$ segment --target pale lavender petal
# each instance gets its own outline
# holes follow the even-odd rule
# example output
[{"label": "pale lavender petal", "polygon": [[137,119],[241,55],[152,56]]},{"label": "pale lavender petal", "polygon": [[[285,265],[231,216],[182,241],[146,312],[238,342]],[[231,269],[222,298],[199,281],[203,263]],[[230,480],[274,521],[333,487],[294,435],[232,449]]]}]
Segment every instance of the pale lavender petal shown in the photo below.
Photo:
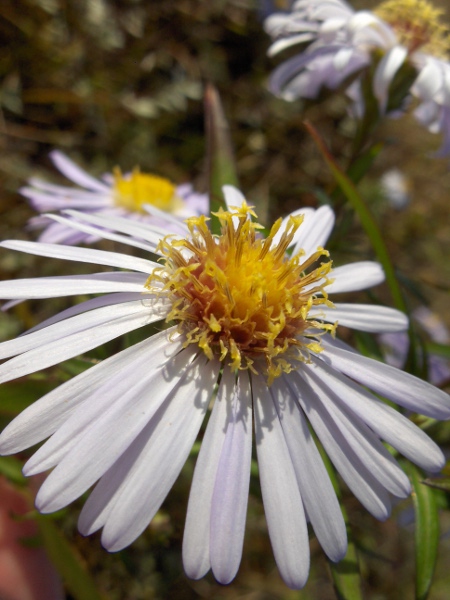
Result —
[{"label": "pale lavender petal", "polygon": [[[0,359],[20,354],[34,349],[39,347],[43,352],[45,345],[83,331],[87,331],[92,328],[130,314],[137,310],[141,310],[143,306],[142,300],[135,300],[132,302],[110,305],[98,308],[86,314],[78,315],[64,321],[64,323],[58,323],[8,341],[4,342],[0,345]],[[154,313],[155,318],[161,318],[166,311],[165,307],[161,313],[161,303],[157,299],[153,304],[148,306],[149,312]]]},{"label": "pale lavender petal", "polygon": [[[139,248],[149,252],[154,252],[162,236],[155,234],[151,235],[148,231],[147,238],[148,242],[142,242],[132,237],[115,234],[108,230],[109,221],[109,217],[105,216],[103,221],[101,227],[90,226],[79,222],[73,218],[66,218],[60,215],[48,214],[48,218],[65,226],[70,229],[78,230],[88,235],[121,243],[125,243],[126,245]],[[64,211],[64,214],[69,214],[69,211]],[[78,213],[74,213],[75,218]]]},{"label": "pale lavender petal", "polygon": [[[26,464],[23,471],[27,475],[35,474],[56,466],[41,487],[36,498],[36,505],[42,513],[54,512],[67,505],[77,498],[99,479],[118,459],[144,428],[171,392],[179,383],[189,365],[189,352],[182,352],[173,359],[169,359],[162,353],[154,355],[150,370],[147,357],[143,357],[125,372],[120,372],[100,390],[91,403],[80,410],[44,444]],[[67,443],[71,444],[70,453],[66,451]]]},{"label": "pale lavender petal", "polygon": [[324,336],[322,340],[325,350],[320,357],[327,363],[356,381],[368,387],[379,394],[408,409],[438,419],[450,419],[450,397],[445,392],[414,376],[393,367],[339,347],[338,343],[329,336]]},{"label": "pale lavender petal", "polygon": [[426,434],[403,415],[351,380],[330,367],[325,362],[313,357],[313,362],[320,367],[320,377],[326,383],[328,387],[336,392],[336,400],[352,411],[362,420],[381,438],[385,440],[410,460],[425,470],[433,472],[441,470],[445,463],[445,458],[441,450]]},{"label": "pale lavender petal", "polygon": [[255,437],[260,476],[261,489],[270,538],[276,562],[281,575],[286,584],[293,589],[300,589],[306,584],[309,571],[309,543],[305,515],[293,465],[280,422],[265,380],[260,376],[254,376],[252,380],[252,386],[255,420]]},{"label": "pale lavender petal", "polygon": [[223,446],[218,466],[211,506],[211,521],[210,542],[211,566],[215,577],[221,584],[226,584],[233,580],[238,570],[241,561],[248,501],[252,444],[252,414],[250,381],[247,373],[241,373],[239,377],[234,398],[228,400],[229,406],[229,414]]},{"label": "pale lavender petal", "polygon": [[334,281],[326,287],[326,293],[336,293],[358,291],[372,287],[384,281],[385,277],[383,269],[379,263],[368,261],[361,261],[334,268],[331,273],[331,277]]},{"label": "pale lavender petal", "polygon": [[235,187],[231,185],[223,185],[222,189],[228,210],[232,207],[236,207],[240,208],[246,201],[245,196]]},{"label": "pale lavender petal", "polygon": [[110,188],[91,176],[82,169],[61,152],[56,150],[55,150],[50,153],[50,157],[55,165],[62,174],[75,183],[85,188],[99,191],[100,192],[107,192]]},{"label": "pale lavender petal", "polygon": [[335,218],[333,210],[327,206],[322,206],[308,219],[307,226],[303,225],[299,230],[300,234],[297,240],[297,243],[293,251],[293,256],[303,250],[305,253],[305,258],[316,252],[318,247],[323,247],[326,243],[334,225]]},{"label": "pale lavender petal", "polygon": [[407,49],[401,46],[396,45],[385,53],[381,59],[376,69],[373,81],[374,94],[379,103],[381,113],[385,112],[388,101],[390,85],[395,75],[404,62],[408,54]]},{"label": "pale lavender petal", "polygon": [[354,494],[371,514],[380,520],[385,520],[390,514],[391,507],[388,493],[385,489],[371,474],[351,448],[346,438],[342,434],[323,406],[321,399],[298,373],[291,373],[285,380],[291,388],[312,426],[327,453],[342,477]]},{"label": "pale lavender petal", "polygon": [[270,389],[287,444],[293,464],[304,505],[317,537],[322,547],[330,559],[334,561],[340,560],[345,556],[347,548],[347,540],[346,529],[339,503],[325,467],[316,446],[302,412],[293,399],[289,389],[283,383],[281,379],[276,379]]},{"label": "pale lavender petal", "polygon": [[106,342],[138,328],[160,319],[160,316],[151,315],[147,307],[138,302],[138,306],[129,309],[129,314],[91,327],[87,330],[74,333],[49,343],[43,347],[31,350],[13,358],[0,366],[0,382],[2,383],[54,365],[95,348]]},{"label": "pale lavender petal", "polygon": [[373,476],[392,494],[399,497],[406,497],[410,492],[410,486],[409,479],[392,456],[374,433],[353,413],[339,403],[332,388],[327,387],[321,379],[320,360],[316,366],[312,365],[301,369],[301,374],[310,387],[320,398],[325,409],[356,455]]},{"label": "pale lavender petal", "polygon": [[20,279],[8,281],[0,281],[0,298],[6,298],[23,299],[52,298],[76,295],[119,292],[132,292],[141,293],[146,291],[145,284],[148,278],[145,274],[135,273],[113,272],[115,273],[100,273],[84,275],[77,275]]},{"label": "pale lavender petal", "polygon": [[285,233],[287,225],[289,221],[290,217],[302,215],[304,216],[303,222],[295,234],[291,242],[290,247],[296,244],[299,238],[301,229],[308,226],[306,224],[308,220],[313,214],[315,210],[308,207],[304,207],[296,210],[292,212],[283,219],[280,228],[275,235],[272,242],[272,248],[279,244],[282,236]]},{"label": "pale lavender petal", "polygon": [[81,222],[88,223],[111,231],[114,230],[121,233],[130,235],[133,238],[139,238],[153,243],[170,233],[167,228],[163,228],[153,223],[146,217],[145,221],[138,219],[142,216],[119,209],[109,209],[109,212],[103,211],[99,214],[88,213],[71,210],[64,211],[65,214]]},{"label": "pale lavender petal", "polygon": [[312,307],[308,314],[313,317],[332,323],[338,322],[339,325],[363,331],[376,333],[405,331],[408,327],[408,319],[406,315],[395,309],[388,307],[372,305],[335,303],[334,307],[318,306]]},{"label": "pale lavender petal", "polygon": [[[92,298],[88,300],[72,306],[65,310],[58,313],[26,331],[23,335],[27,335],[32,332],[37,331],[58,322],[88,311],[107,306],[140,300],[148,307],[155,306],[155,298],[151,294],[147,294],[132,292],[118,292]],[[167,302],[163,299],[160,299],[159,302]],[[16,303],[20,301],[13,301],[10,304]],[[168,303],[168,311],[170,305]]]},{"label": "pale lavender petal", "polygon": [[[174,328],[155,335],[104,360],[64,383],[28,407],[13,420],[3,431],[0,436],[0,453],[5,454],[12,454],[23,450],[43,440],[56,431],[67,419],[79,405],[87,400],[120,369],[125,369],[142,355],[148,356],[161,351],[167,344],[167,336],[176,334]],[[175,349],[179,346],[174,344]]]},{"label": "pale lavender petal", "polygon": [[34,242],[9,240],[0,243],[0,247],[36,255],[95,264],[109,266],[143,272],[150,274],[155,267],[159,267],[158,263],[153,262],[145,259],[115,252],[111,252],[88,248],[72,247],[55,244],[46,244]]},{"label": "pale lavender petal", "polygon": [[99,482],[86,503],[80,516],[79,528],[82,533],[89,533],[104,525],[102,543],[109,551],[117,551],[130,544],[145,528],[159,508],[178,475],[186,459],[198,433],[217,379],[220,363],[216,361],[204,363],[204,357],[200,356],[194,363],[187,375],[174,390],[135,441]]},{"label": "pale lavender petal", "polygon": [[223,373],[219,388],[202,442],[196,464],[190,492],[183,541],[183,563],[186,574],[191,578],[198,579],[204,576],[210,570],[210,523],[212,499],[218,466],[225,436],[229,405],[229,399],[235,397],[235,376],[230,369],[225,369]]}]

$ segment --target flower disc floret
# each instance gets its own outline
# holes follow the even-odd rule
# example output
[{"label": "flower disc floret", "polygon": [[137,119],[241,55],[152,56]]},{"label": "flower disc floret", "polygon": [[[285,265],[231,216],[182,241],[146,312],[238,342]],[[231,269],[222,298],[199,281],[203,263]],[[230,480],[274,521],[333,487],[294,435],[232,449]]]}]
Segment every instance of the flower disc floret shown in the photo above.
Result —
[{"label": "flower disc floret", "polygon": [[324,288],[330,281],[328,277],[332,261],[320,262],[321,257],[329,255],[322,247],[302,262],[302,252],[290,257],[287,250],[303,220],[302,216],[290,217],[287,226],[276,243],[274,239],[282,223],[281,219],[275,223],[266,239],[257,232],[263,227],[250,219],[257,215],[245,204],[234,212],[221,211],[215,214],[221,224],[221,234],[216,236],[211,233],[205,216],[187,219],[190,237],[182,240],[173,240],[169,235],[161,242],[159,250],[165,259],[165,266],[155,272],[149,279],[146,286],[151,289],[162,289],[173,305],[167,320],[177,322],[181,333],[185,335],[185,345],[197,344],[210,360],[216,355],[233,369],[249,369],[253,372],[266,374],[270,383],[282,373],[292,371],[292,361],[308,361],[310,352],[320,352],[320,335],[325,331],[334,331],[335,326],[322,323],[308,316],[311,307],[323,304],[331,306]]},{"label": "flower disc floret", "polygon": [[141,173],[139,168],[135,168],[130,175],[123,176],[121,171],[118,167],[114,169],[114,195],[116,205],[133,212],[140,212],[145,214],[144,205],[147,204],[152,205],[161,210],[172,212],[181,201],[176,194],[176,187],[167,179],[153,174]]},{"label": "flower disc floret", "polygon": [[373,11],[393,28],[399,40],[408,50],[410,54],[418,50],[429,53],[439,58],[447,58],[450,47],[450,33],[448,27],[444,24],[445,16],[443,11],[435,7],[426,0],[385,0]]}]

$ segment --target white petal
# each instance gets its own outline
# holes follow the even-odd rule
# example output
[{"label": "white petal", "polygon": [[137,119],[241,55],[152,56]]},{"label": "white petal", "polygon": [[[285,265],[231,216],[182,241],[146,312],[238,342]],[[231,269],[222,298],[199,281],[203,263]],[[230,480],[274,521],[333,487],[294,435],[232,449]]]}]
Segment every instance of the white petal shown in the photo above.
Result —
[{"label": "white petal", "polygon": [[235,187],[231,185],[223,185],[222,189],[228,210],[229,210],[233,207],[237,207],[240,208],[246,201],[245,196]]},{"label": "white petal", "polygon": [[[139,300],[149,307],[155,306],[155,298],[150,294],[145,294],[133,292],[122,292],[117,293],[111,293],[107,295],[95,297],[70,307],[43,321],[21,335],[26,335],[44,328],[58,322],[83,313],[106,306],[125,303]],[[12,305],[21,301],[11,301]],[[166,301],[161,299],[159,302],[163,303]],[[168,309],[170,305],[167,303]]]},{"label": "white petal", "polygon": [[[70,335],[85,331],[118,318],[131,314],[137,310],[141,310],[144,306],[141,300],[130,302],[99,308],[86,314],[78,315],[64,321],[64,323],[58,323],[9,341],[0,344],[0,359],[27,352],[36,348],[43,350],[43,346],[50,343],[61,339]],[[161,305],[157,300],[154,305],[154,312],[157,318],[161,318]]]},{"label": "white petal", "polygon": [[60,151],[55,150],[50,153],[50,157],[57,168],[63,174],[69,179],[82,187],[95,190],[102,192],[110,192],[110,188],[88,174]]},{"label": "white petal", "polygon": [[295,234],[290,245],[291,246],[296,244],[301,233],[301,229],[306,226],[307,220],[314,214],[315,210],[309,207],[305,207],[296,210],[292,212],[283,219],[280,228],[275,235],[272,242],[272,247],[278,245],[283,234],[286,230],[287,225],[291,216],[296,216],[303,215],[304,219],[301,225]]},{"label": "white petal", "polygon": [[286,379],[327,453],[342,477],[354,494],[371,514],[380,520],[384,520],[390,515],[390,503],[389,496],[385,489],[371,474],[351,448],[347,441],[333,421],[324,407],[319,396],[314,392],[304,379],[300,379],[297,373],[291,373]]},{"label": "white petal", "polygon": [[297,240],[297,243],[293,251],[293,255],[297,254],[300,250],[304,249],[306,259],[316,251],[318,247],[324,247],[333,228],[335,220],[334,211],[328,206],[322,206],[314,212],[314,213],[307,221],[303,223],[299,230],[300,235]]},{"label": "white petal", "polygon": [[337,498],[327,472],[308,427],[302,412],[293,399],[290,390],[280,379],[276,379],[270,389],[282,426],[284,435],[289,449],[304,504],[316,535],[322,547],[331,560],[336,561],[343,559],[347,549],[347,541],[346,528]]},{"label": "white petal", "polygon": [[336,303],[334,308],[323,306],[316,306],[311,308],[308,315],[333,323],[337,321],[340,325],[358,330],[376,333],[405,331],[408,327],[408,319],[406,315],[395,309],[388,307],[373,305]]},{"label": "white petal", "polygon": [[261,376],[256,376],[251,378],[254,404],[256,446],[260,475],[261,489],[270,538],[276,562],[281,575],[286,584],[293,589],[300,589],[305,585],[309,571],[309,543],[305,515],[293,465],[280,423],[266,383]]},{"label": "white petal", "polygon": [[[146,415],[152,405],[151,400],[143,401],[146,392],[161,387],[160,378],[165,376],[165,363],[176,361],[176,355],[182,348],[180,340],[172,341],[165,335],[157,335],[146,340],[145,351],[132,352],[122,351],[113,371],[108,367],[108,378],[103,372],[94,380],[90,379],[91,386],[86,387],[85,399],[90,401],[79,406],[68,414],[65,421],[48,441],[29,459],[24,468],[24,473],[28,476],[50,469],[56,465],[83,439],[82,445],[87,445],[86,434],[90,435],[94,428],[100,438],[105,430],[108,438],[114,427],[127,422],[123,435],[128,435],[131,428],[130,423],[139,415],[143,415],[144,422],[143,427],[149,419]],[[120,411],[123,406],[124,416],[115,418],[115,423],[107,425],[111,420],[111,416]],[[112,448],[120,436],[120,432],[110,443]],[[149,353],[154,357],[150,365],[148,359]],[[94,439],[92,443],[102,443],[101,439]],[[187,360],[183,355],[181,369]],[[142,403],[141,412],[135,408]],[[93,457],[102,453],[92,452]],[[78,468],[76,465],[68,471]]]},{"label": "white petal", "polygon": [[238,570],[241,561],[248,501],[252,446],[252,414],[250,381],[247,373],[241,373],[239,377],[235,397],[228,400],[228,410],[229,414],[223,446],[218,466],[211,507],[211,521],[210,540],[211,566],[215,577],[221,584],[226,584],[233,580]]},{"label": "white petal", "polygon": [[378,438],[355,414],[343,407],[336,398],[333,387],[328,388],[321,378],[321,361],[317,361],[316,366],[310,365],[306,368],[302,369],[301,374],[311,388],[320,396],[322,403],[351,448],[371,474],[392,494],[399,497],[406,497],[410,492],[410,486],[409,479],[392,456]]},{"label": "white petal", "polygon": [[271,57],[291,46],[312,40],[316,37],[315,33],[300,33],[286,38],[282,38],[274,42],[269,48],[267,52],[268,56]]},{"label": "white petal", "polygon": [[225,369],[202,442],[196,464],[190,492],[183,541],[183,563],[186,574],[193,579],[198,579],[204,576],[210,568],[210,520],[212,499],[218,466],[222,450],[228,417],[229,399],[235,396],[235,377],[230,369]]},{"label": "white petal", "polygon": [[390,85],[396,74],[404,62],[408,53],[406,48],[399,46],[395,46],[384,54],[376,69],[373,82],[374,92],[375,97],[378,99],[381,113],[385,112],[388,101]]},{"label": "white petal", "polygon": [[[60,215],[48,214],[48,218],[71,229],[74,229],[93,236],[111,240],[117,242],[126,244],[130,246],[139,248],[153,253],[161,238],[157,233],[151,236],[149,231],[147,236],[148,242],[142,242],[129,236],[125,236],[112,233],[109,228],[109,216],[105,215],[102,220],[100,216],[101,227],[90,226],[79,222],[74,218],[66,218]],[[63,214],[71,214],[71,211],[65,210]],[[74,211],[73,214],[75,218],[79,214]]]},{"label": "white petal", "polygon": [[[147,376],[148,361],[146,356],[126,371],[120,372],[100,390],[97,397],[93,398],[89,406],[83,406],[25,465],[24,471],[26,475],[35,474],[57,465],[41,487],[36,498],[36,505],[42,513],[54,512],[66,506],[81,495],[109,469],[130,445],[143,429],[171,392],[181,380],[188,365],[187,354],[182,352],[172,360],[167,358],[163,353],[153,355],[152,367]],[[76,439],[76,443],[66,454],[66,445]]]},{"label": "white petal", "polygon": [[414,376],[380,362],[340,348],[338,344],[327,335],[321,339],[325,349],[320,358],[338,370],[381,395],[410,410],[438,419],[450,419],[450,397],[445,392]]},{"label": "white petal", "polygon": [[339,401],[344,404],[371,428],[381,438],[385,440],[410,460],[425,470],[433,472],[441,470],[445,463],[445,459],[441,450],[425,433],[399,412],[384,403],[365,389],[327,365],[319,359],[311,358],[315,364],[320,363],[321,371],[321,377],[330,389],[334,390]]},{"label": "white petal", "polygon": [[331,273],[331,277],[334,281],[326,287],[327,293],[334,293],[349,292],[361,290],[377,285],[384,281],[385,277],[383,269],[379,263],[368,261],[361,261],[334,268]]},{"label": "white petal", "polygon": [[20,279],[0,282],[0,297],[7,299],[22,299],[53,298],[65,296],[101,293],[108,293],[121,291],[142,293],[146,291],[144,286],[148,278],[145,274],[133,273],[115,272],[111,273],[100,273],[84,275],[77,275]]},{"label": "white petal", "polygon": [[102,543],[109,551],[117,551],[130,544],[143,531],[159,508],[178,475],[187,457],[201,425],[217,378],[220,365],[217,360],[204,364],[204,357],[200,356],[195,362],[187,375],[167,399],[140,435],[113,467],[104,475],[92,493],[80,516],[80,530],[85,533],[93,531],[104,524]]},{"label": "white petal", "polygon": [[[145,306],[129,308],[129,314],[91,327],[86,331],[77,332],[49,343],[43,347],[31,350],[13,358],[0,366],[0,383],[5,382],[54,365],[90,350],[121,335],[160,319],[160,315],[151,314]],[[62,327],[63,323],[57,325]]]},{"label": "white petal", "polygon": [[[160,227],[153,223],[148,221],[141,221],[131,218],[132,212],[127,217],[117,216],[116,211],[111,211],[107,213],[104,211],[95,214],[70,210],[66,210],[64,213],[83,223],[89,223],[99,227],[117,231],[121,233],[127,234],[133,238],[139,238],[148,241],[153,245],[169,233],[167,229]],[[183,227],[183,223],[179,224]]]},{"label": "white petal", "polygon": [[28,407],[5,428],[0,436],[0,453],[5,454],[12,454],[23,450],[41,441],[53,433],[62,425],[78,406],[89,398],[120,369],[125,369],[142,355],[151,355],[153,351],[157,351],[161,344],[167,344],[167,336],[174,333],[174,328],[155,335],[108,358],[62,384]]},{"label": "white petal", "polygon": [[75,261],[80,262],[92,263],[98,265],[103,265],[143,272],[148,274],[152,273],[153,269],[160,266],[156,263],[141,258],[114,252],[110,252],[88,248],[63,246],[58,244],[47,244],[35,242],[9,240],[0,243],[0,247],[36,255]]}]

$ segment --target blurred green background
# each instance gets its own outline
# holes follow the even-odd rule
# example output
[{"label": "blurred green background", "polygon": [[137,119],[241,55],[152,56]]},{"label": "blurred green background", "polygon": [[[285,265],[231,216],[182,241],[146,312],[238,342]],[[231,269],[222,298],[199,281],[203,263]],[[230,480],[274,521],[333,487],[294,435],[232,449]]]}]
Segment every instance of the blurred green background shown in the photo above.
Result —
[{"label": "blurred green background", "polygon": [[[262,28],[262,9],[255,0],[2,0],[0,7],[0,238],[34,239],[24,226],[33,212],[16,191],[32,175],[63,183],[48,159],[48,151],[58,147],[95,176],[119,166],[125,171],[137,166],[177,181],[192,181],[200,192],[207,189],[203,96],[204,82],[213,82],[220,94],[230,126],[241,187],[264,222],[303,205],[317,206],[333,189],[333,180],[302,124],[305,117],[315,124],[339,163],[345,166],[349,158],[354,124],[347,114],[344,96],[325,93],[318,103],[306,105],[300,101],[289,104],[272,96],[267,89],[267,77],[276,63],[265,56],[269,41]],[[236,580],[228,587],[219,586],[210,575],[197,583],[184,577],[181,561],[181,542],[187,498],[194,461],[188,463],[162,509],[145,533],[128,549],[112,556],[101,548],[98,534],[84,540],[75,530],[80,503],[64,511],[55,521],[81,560],[101,596],[111,600],[244,598],[250,600],[335,599],[327,562],[315,538],[311,538],[312,566],[309,583],[301,593],[288,590],[278,575],[272,555],[256,478],[253,482],[242,565]],[[432,158],[441,141],[424,130],[411,116],[386,121],[375,135],[384,147],[359,187],[379,221],[396,267],[409,284],[411,306],[426,303],[450,326],[448,295],[450,277],[449,160]],[[364,583],[365,597],[371,600],[414,598],[414,553],[412,529],[397,525],[396,515],[386,523],[378,523],[364,511],[350,494],[343,497],[354,531]],[[0,279],[75,272],[82,267],[0,252]],[[14,335],[65,305],[60,301],[24,304],[0,318],[0,341]],[[336,263],[374,257],[356,219],[347,219],[338,239],[334,239]],[[403,210],[392,207],[379,186],[381,175],[393,167],[401,170],[407,179],[410,203]],[[431,600],[446,600],[450,595],[450,538],[444,535]],[[443,531],[450,531],[450,516],[443,512]],[[355,7],[372,7],[374,2],[355,2]],[[42,393],[38,384],[30,394],[36,398]],[[398,513],[411,506],[405,501]]]}]

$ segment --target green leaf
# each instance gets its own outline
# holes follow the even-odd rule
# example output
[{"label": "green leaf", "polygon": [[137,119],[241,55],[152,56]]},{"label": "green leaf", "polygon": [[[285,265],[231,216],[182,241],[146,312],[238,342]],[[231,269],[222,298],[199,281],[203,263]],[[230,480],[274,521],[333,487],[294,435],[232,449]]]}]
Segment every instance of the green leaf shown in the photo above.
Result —
[{"label": "green leaf", "polygon": [[346,556],[338,563],[329,562],[336,594],[339,600],[363,600],[361,585],[361,578],[355,544],[352,539],[348,528],[348,548]]},{"label": "green leaf", "polygon": [[427,342],[425,346],[427,353],[442,357],[442,358],[450,360],[450,345],[441,344],[433,342]]},{"label": "green leaf", "polygon": [[94,582],[84,565],[81,558],[75,548],[70,545],[58,529],[53,520],[43,515],[37,515],[37,520],[44,545],[49,556],[62,578],[67,589],[72,597],[76,600],[105,600],[104,596],[100,594],[97,590]]},{"label": "green leaf", "polygon": [[373,248],[385,272],[386,280],[391,292],[396,307],[400,310],[407,313],[407,309],[392,263],[382,236],[377,224],[369,209],[359,194],[354,184],[348,176],[342,171],[325,145],[317,130],[309,123],[305,122],[305,126],[315,142],[325,161],[345,196],[352,207],[360,219],[361,223],[369,238]]},{"label": "green leaf", "polygon": [[25,485],[26,481],[25,477],[22,473],[22,469],[23,465],[21,461],[14,457],[10,456],[4,456],[0,458],[0,474],[6,477],[8,480],[17,485]]},{"label": "green leaf", "polygon": [[341,501],[341,493],[338,480],[334,469],[328,456],[320,443],[317,443],[318,448],[336,494],[340,502],[340,506],[346,526],[348,543],[347,553],[343,559],[338,563],[328,562],[330,569],[336,594],[339,600],[363,600],[361,583],[362,581],[359,566],[357,551],[347,513]]},{"label": "green leaf", "polygon": [[373,163],[380,153],[384,146],[380,143],[372,146],[366,151],[358,156],[351,164],[348,170],[348,175],[352,182],[356,184],[362,179],[369,170]]},{"label": "green leaf", "polygon": [[428,486],[423,484],[423,478],[419,469],[412,464],[408,464],[407,469],[411,478],[414,492],[413,498],[415,513],[415,545],[416,567],[416,600],[425,600],[428,596],[432,582],[438,553],[439,531],[438,505],[435,490]]},{"label": "green leaf", "polygon": [[[208,170],[210,205],[210,212],[217,212],[221,207],[226,208],[222,190],[223,184],[238,186],[238,181],[228,125],[217,90],[210,83],[206,88],[204,101],[205,107]],[[211,216],[211,229],[213,233],[220,233],[220,223],[216,217]]]},{"label": "green leaf", "polygon": [[35,401],[53,389],[54,385],[46,381],[29,378],[9,383],[2,384],[0,398],[0,413],[11,415],[15,416]]},{"label": "green leaf", "polygon": [[427,478],[422,481],[423,484],[436,489],[446,492],[450,492],[450,478]]}]

